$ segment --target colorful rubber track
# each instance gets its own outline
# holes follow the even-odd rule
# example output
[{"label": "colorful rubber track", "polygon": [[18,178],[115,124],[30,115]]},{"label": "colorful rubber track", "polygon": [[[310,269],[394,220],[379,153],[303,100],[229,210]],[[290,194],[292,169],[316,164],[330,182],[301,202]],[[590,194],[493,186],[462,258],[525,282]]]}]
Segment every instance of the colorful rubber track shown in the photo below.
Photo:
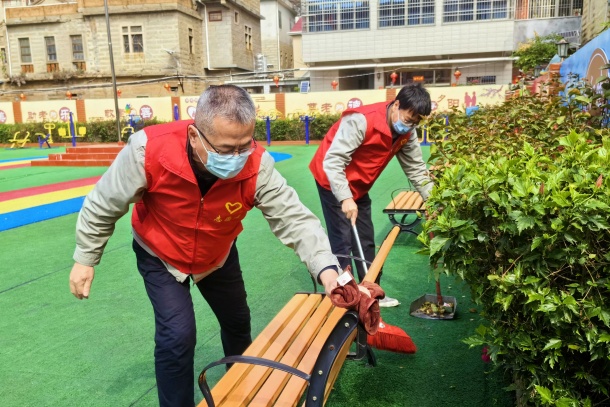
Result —
[{"label": "colorful rubber track", "polygon": [[27,167],[31,165],[31,161],[36,160],[44,159],[48,159],[48,156],[36,156],[38,157],[20,158],[16,159],[12,159],[0,160],[0,170],[5,170],[9,169]]},{"label": "colorful rubber track", "polygon": [[33,223],[77,212],[80,210],[85,197],[101,176],[97,176],[76,180],[0,193],[0,231],[6,230]]}]

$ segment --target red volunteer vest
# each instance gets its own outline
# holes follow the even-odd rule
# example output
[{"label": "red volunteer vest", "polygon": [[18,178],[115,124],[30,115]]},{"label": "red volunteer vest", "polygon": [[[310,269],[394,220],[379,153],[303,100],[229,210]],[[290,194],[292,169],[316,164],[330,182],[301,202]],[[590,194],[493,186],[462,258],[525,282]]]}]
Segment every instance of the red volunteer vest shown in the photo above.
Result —
[{"label": "red volunteer vest", "polygon": [[193,121],[179,121],[171,123],[146,127],[147,140],[145,156],[145,170],[148,187],[141,200],[135,204],[132,216],[132,225],[135,231],[149,248],[160,258],[184,273],[193,274],[204,272],[219,264],[227,254],[233,241],[243,229],[241,221],[253,206],[257,177],[264,148],[259,146],[249,158],[244,168],[236,177],[225,180],[218,179],[203,199],[187,156],[186,148],[187,138],[187,127]]},{"label": "red volunteer vest", "polygon": [[[366,105],[358,108],[345,110],[341,117],[355,113],[363,114],[366,119],[367,127],[363,142],[352,154],[351,161],[346,168],[345,172],[354,200],[361,198],[369,191],[389,162],[410,138],[411,132],[401,136],[393,144],[391,130],[387,122],[387,108],[390,102],[381,102],[376,104]],[[316,181],[323,187],[330,190],[330,185],[322,164],[338,130],[340,120],[329,129],[311,162],[309,167]]]}]

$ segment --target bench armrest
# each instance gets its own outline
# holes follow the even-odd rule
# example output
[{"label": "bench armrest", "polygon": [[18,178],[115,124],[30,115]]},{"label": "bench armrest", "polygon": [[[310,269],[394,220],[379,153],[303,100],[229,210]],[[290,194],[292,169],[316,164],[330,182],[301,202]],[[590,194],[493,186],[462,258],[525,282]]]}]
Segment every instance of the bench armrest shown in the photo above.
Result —
[{"label": "bench armrest", "polygon": [[264,366],[283,371],[296,376],[308,382],[310,381],[311,376],[308,374],[291,366],[272,360],[258,357],[238,355],[228,356],[207,365],[200,373],[198,381],[200,389],[208,406],[209,407],[216,407],[209,387],[207,383],[206,372],[209,368],[224,364],[241,363],[245,363]]}]

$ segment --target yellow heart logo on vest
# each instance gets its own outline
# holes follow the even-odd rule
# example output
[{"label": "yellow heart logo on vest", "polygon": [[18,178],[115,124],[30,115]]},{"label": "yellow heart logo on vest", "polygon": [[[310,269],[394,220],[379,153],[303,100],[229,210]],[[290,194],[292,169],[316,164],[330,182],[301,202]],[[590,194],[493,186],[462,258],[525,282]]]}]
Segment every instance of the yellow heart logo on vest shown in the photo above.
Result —
[{"label": "yellow heart logo on vest", "polygon": [[230,214],[232,214],[240,210],[243,206],[241,203],[237,202],[238,203],[233,203],[227,202],[225,205],[225,207],[229,213]]}]

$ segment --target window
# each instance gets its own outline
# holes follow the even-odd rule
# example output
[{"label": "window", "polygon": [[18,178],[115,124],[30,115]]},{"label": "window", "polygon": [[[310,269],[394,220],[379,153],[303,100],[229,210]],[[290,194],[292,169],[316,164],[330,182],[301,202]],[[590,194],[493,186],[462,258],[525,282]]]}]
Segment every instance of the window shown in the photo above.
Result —
[{"label": "window", "polygon": [[278,26],[280,30],[282,27],[282,15],[280,10],[278,10]]},{"label": "window", "polygon": [[447,23],[456,22],[471,21],[475,20],[479,21],[483,20],[504,19],[508,18],[508,0],[444,0],[443,18],[443,22]]},{"label": "window", "polygon": [[466,80],[467,84],[472,85],[494,84],[496,84],[496,76],[478,76],[474,77],[467,77]]},{"label": "window", "polygon": [[2,64],[6,64],[7,62],[6,53],[6,49],[4,48],[0,48],[0,61]]},{"label": "window", "polygon": [[379,27],[390,27],[397,26],[414,25],[434,24],[435,4],[435,0],[379,0]]},{"label": "window", "polygon": [[208,21],[212,22],[217,21],[222,21],[222,11],[210,11],[208,14]]},{"label": "window", "polygon": [[368,29],[370,24],[369,7],[369,1],[333,0],[307,0],[302,2],[302,8],[305,12],[303,15],[305,32],[315,32],[345,30],[360,29]]},{"label": "window", "polygon": [[234,14],[234,21],[236,24],[239,23],[239,14],[240,13],[236,12]]},{"label": "window", "polygon": [[193,54],[193,38],[194,40],[193,30],[192,28],[188,28],[188,38],[189,50],[189,54]]},{"label": "window", "polygon": [[72,57],[74,61],[84,61],[83,43],[81,35],[74,35],[70,36],[72,47]]},{"label": "window", "polygon": [[128,27],[122,27],[123,39],[123,48],[125,53],[144,53],[143,45],[142,26],[130,26]]},{"label": "window", "polygon": [[244,25],[245,31],[245,46],[246,50],[252,50],[252,27],[246,25],[245,27]]},{"label": "window", "polygon": [[57,60],[55,41],[54,37],[45,37],[45,41],[47,56],[47,61],[50,62],[56,62]]},{"label": "window", "polygon": [[21,62],[24,63],[31,63],[32,61],[30,45],[29,38],[20,38],[18,39],[20,50]]}]

